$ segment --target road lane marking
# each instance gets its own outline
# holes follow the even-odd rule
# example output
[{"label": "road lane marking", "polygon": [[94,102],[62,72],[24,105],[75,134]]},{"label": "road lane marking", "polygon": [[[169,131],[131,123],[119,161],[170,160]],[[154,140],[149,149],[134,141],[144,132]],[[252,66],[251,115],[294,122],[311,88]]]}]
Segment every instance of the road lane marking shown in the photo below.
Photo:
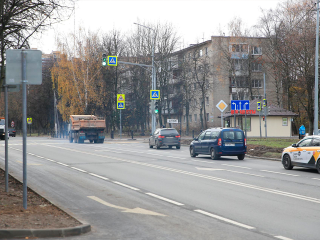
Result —
[{"label": "road lane marking", "polygon": [[171,200],[157,195],[155,194],[149,193],[145,193],[148,195],[159,199],[179,206],[185,205],[184,204]]},{"label": "road lane marking", "polygon": [[71,167],[71,168],[81,172],[86,173],[87,171],[74,167]]},{"label": "road lane marking", "polygon": [[166,156],[166,157],[179,159],[183,159],[183,160],[187,158],[176,157],[172,156]]},{"label": "road lane marking", "polygon": [[244,224],[237,222],[233,220],[228,219],[214,214],[212,214],[202,210],[194,210],[194,211],[205,215],[213,218],[218,219],[225,222],[241,227],[252,230],[252,229],[256,229],[254,227]]},{"label": "road lane marking", "polygon": [[292,176],[298,176],[300,175],[289,174],[287,173],[277,172],[266,170],[260,170],[260,171],[272,173],[285,175]]},{"label": "road lane marking", "polygon": [[131,209],[119,206],[109,203],[97,197],[93,196],[89,196],[87,197],[102,204],[109,207],[117,209],[122,210],[121,212],[130,213],[142,214],[147,215],[161,216],[165,216],[165,215],[155,212],[140,208],[137,208]]},{"label": "road lane marking", "polygon": [[200,170],[213,171],[218,171],[221,170],[219,171],[224,170],[226,169],[222,169],[208,168],[202,168],[196,167],[196,169]]},{"label": "road lane marking", "polygon": [[[31,163],[27,163],[28,166],[40,166],[43,164]],[[17,161],[17,162],[22,164],[24,162],[21,161]]]},{"label": "road lane marking", "polygon": [[281,236],[273,236],[276,238],[283,240],[293,240],[293,239]]},{"label": "road lane marking", "polygon": [[320,180],[320,179],[316,178],[311,178],[315,180]]},{"label": "road lane marking", "polygon": [[55,162],[58,164],[68,167],[69,165],[59,162]]},{"label": "road lane marking", "polygon": [[112,182],[116,184],[117,184],[130,189],[137,191],[141,190],[140,189],[127,185],[126,184],[115,181]]},{"label": "road lane marking", "polygon": [[199,174],[191,172],[164,167],[157,165],[129,160],[124,159],[116,157],[108,156],[85,152],[73,149],[68,148],[49,145],[45,146],[52,147],[62,149],[73,152],[76,152],[93,156],[110,159],[134,164],[149,167],[178,173],[197,177],[207,179],[232,185],[239,186],[260,191],[266,192],[278,195],[289,197],[297,199],[316,203],[320,204],[320,199],[305,196],[288,192],[280,191],[275,189],[267,188],[235,181],[221,178],[219,178],[207,175]]},{"label": "road lane marking", "polygon": [[109,179],[101,176],[93,173],[88,173],[91,175],[99,178],[105,180],[109,180]]},{"label": "road lane marking", "polygon": [[231,170],[223,169],[207,168],[203,168],[195,167],[199,170],[214,171],[220,170],[221,171],[226,171],[236,173],[248,175],[260,177],[264,177],[265,176],[254,174],[248,173],[235,171]]},{"label": "road lane marking", "polygon": [[232,165],[227,164],[223,164],[221,165],[227,166],[236,167],[246,169],[252,169],[252,168],[240,166]]},{"label": "road lane marking", "polygon": [[210,163],[216,163],[214,162],[204,161],[200,160],[191,160],[197,162]]}]

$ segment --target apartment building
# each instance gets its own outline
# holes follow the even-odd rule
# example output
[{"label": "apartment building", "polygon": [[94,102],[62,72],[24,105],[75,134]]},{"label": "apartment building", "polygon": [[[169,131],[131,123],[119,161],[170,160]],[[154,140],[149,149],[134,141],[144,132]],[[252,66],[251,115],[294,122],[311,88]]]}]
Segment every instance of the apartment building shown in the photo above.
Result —
[{"label": "apartment building", "polygon": [[[170,101],[171,111],[170,118],[181,119],[181,126],[183,130],[197,130],[213,127],[221,127],[221,112],[216,106],[222,99],[228,106],[225,112],[230,111],[231,100],[262,100],[264,97],[264,79],[265,81],[266,97],[269,103],[278,104],[276,101],[281,93],[281,89],[276,84],[268,67],[268,59],[264,53],[264,38],[240,37],[212,36],[211,40],[192,45],[173,54],[171,60],[172,79],[170,81],[172,92]],[[167,118],[165,112],[162,117]]]}]

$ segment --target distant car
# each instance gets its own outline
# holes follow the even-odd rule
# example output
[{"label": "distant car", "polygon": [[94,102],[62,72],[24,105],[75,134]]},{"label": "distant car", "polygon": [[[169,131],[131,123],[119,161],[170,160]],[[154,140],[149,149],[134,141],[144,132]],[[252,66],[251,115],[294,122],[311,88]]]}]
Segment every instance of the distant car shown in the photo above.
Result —
[{"label": "distant car", "polygon": [[244,132],[240,129],[234,128],[212,128],[204,131],[200,133],[198,137],[194,138],[194,139],[191,143],[189,148],[191,157],[195,157],[199,154],[210,155],[212,159],[218,159],[222,156],[237,156],[239,160],[243,160],[245,156],[247,148],[246,145],[246,140],[244,136]]},{"label": "distant car", "polygon": [[16,137],[16,132],[15,128],[9,128],[9,136]]},{"label": "distant car", "polygon": [[318,173],[320,173],[320,135],[314,135],[312,136],[307,136],[296,144],[292,144],[292,146],[285,148],[282,153],[282,161],[283,167],[287,170],[291,170],[295,166],[310,168],[317,169]]},{"label": "distant car", "polygon": [[163,146],[167,146],[171,149],[173,145],[174,147],[175,145],[176,149],[180,149],[181,143],[180,144],[181,138],[177,130],[173,128],[158,128],[160,129],[156,129],[149,139],[149,147],[152,148],[153,148],[154,145],[158,149]]}]

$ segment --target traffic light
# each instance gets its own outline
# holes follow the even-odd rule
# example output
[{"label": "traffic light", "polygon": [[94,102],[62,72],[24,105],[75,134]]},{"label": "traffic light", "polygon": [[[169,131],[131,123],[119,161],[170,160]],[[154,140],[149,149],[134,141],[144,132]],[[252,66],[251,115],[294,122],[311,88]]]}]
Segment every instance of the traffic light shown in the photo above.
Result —
[{"label": "traffic light", "polygon": [[263,116],[263,121],[265,121],[265,116]]},{"label": "traffic light", "polygon": [[102,56],[102,66],[106,66],[107,64],[107,56],[108,55],[104,54]]},{"label": "traffic light", "polygon": [[159,104],[157,100],[155,103],[155,113],[157,114],[159,110],[159,108],[158,104]]}]

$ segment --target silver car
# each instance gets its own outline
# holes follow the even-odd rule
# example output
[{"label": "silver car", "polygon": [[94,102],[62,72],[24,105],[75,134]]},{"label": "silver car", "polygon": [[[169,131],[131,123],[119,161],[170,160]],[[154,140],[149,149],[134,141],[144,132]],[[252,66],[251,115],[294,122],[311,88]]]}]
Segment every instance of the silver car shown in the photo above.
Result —
[{"label": "silver car", "polygon": [[149,147],[152,148],[153,148],[154,145],[158,149],[162,146],[167,146],[171,149],[173,145],[174,147],[175,145],[176,149],[180,149],[180,144],[181,138],[177,130],[173,128],[158,128],[160,129],[156,129],[149,139]]}]

